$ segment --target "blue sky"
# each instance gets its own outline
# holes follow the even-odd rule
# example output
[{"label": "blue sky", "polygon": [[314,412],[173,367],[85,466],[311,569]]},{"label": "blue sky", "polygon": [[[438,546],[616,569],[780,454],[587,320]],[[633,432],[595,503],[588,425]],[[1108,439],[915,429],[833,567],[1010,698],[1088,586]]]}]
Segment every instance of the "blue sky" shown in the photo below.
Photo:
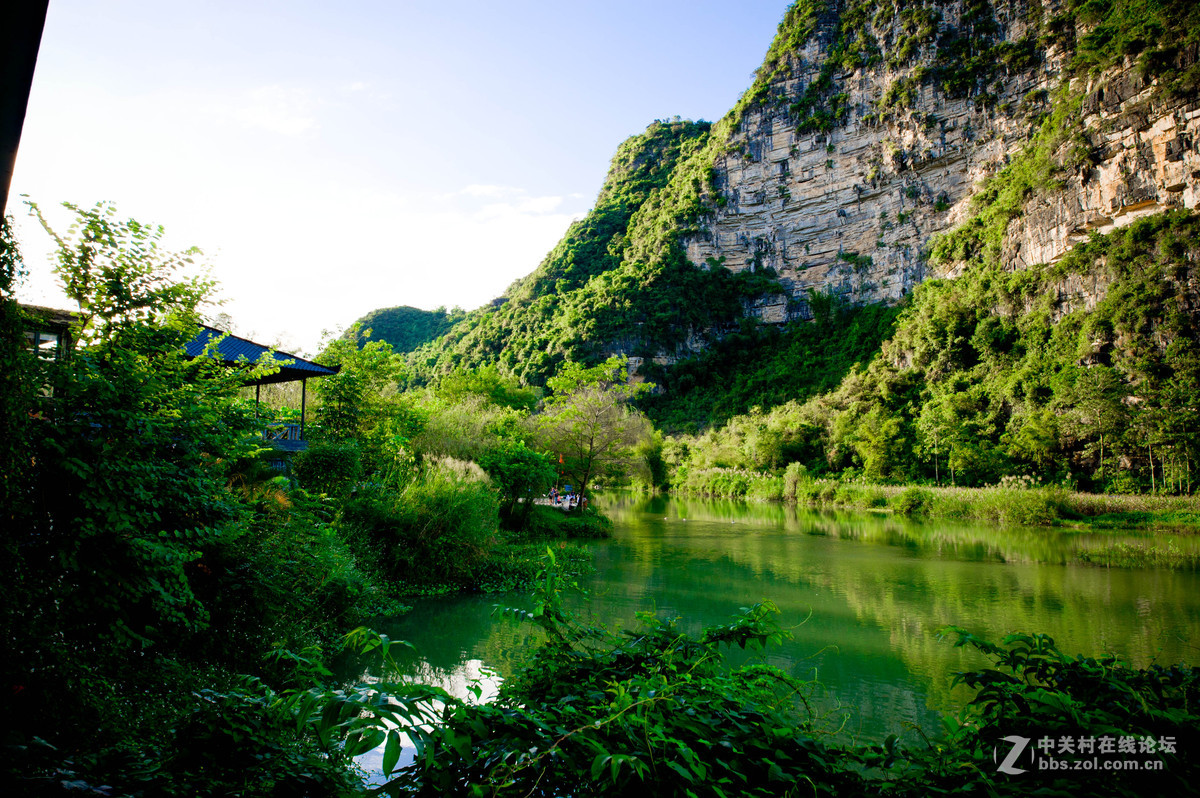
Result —
[{"label": "blue sky", "polygon": [[66,306],[54,291],[45,233],[24,217],[16,195],[27,194],[45,208],[66,200],[83,205],[111,199],[124,215],[166,226],[170,245],[204,249],[239,333],[313,353],[323,330],[341,328],[371,309],[393,305],[478,307],[535,268],[571,222],[590,209],[616,146],[657,118],[719,119],[750,84],[786,7],[784,0],[597,2],[211,2],[167,3],[144,0],[51,0],[9,203],[32,275],[20,295],[28,301]]}]

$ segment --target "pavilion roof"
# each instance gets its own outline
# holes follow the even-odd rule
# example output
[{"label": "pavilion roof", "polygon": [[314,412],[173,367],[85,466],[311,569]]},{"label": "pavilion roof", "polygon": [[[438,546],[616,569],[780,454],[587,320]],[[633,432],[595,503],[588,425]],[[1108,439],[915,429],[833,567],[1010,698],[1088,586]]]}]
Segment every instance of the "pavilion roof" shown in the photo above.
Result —
[{"label": "pavilion roof", "polygon": [[340,367],[326,367],[292,354],[276,350],[241,337],[203,325],[198,334],[184,346],[186,354],[191,357],[201,357],[212,340],[219,339],[216,345],[216,355],[224,363],[231,366],[248,366],[256,364],[266,355],[280,364],[280,371],[246,383],[259,385],[294,381],[337,374]]}]

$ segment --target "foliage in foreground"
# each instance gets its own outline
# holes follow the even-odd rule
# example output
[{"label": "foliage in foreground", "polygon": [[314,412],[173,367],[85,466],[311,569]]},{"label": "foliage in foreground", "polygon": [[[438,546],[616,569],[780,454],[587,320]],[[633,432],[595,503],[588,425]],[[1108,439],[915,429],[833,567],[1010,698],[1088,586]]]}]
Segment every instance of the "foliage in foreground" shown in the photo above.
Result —
[{"label": "foliage in foreground", "polygon": [[439,726],[424,736],[417,759],[387,784],[389,794],[559,795],[565,790],[581,795],[653,794],[658,795],[777,795],[789,784],[804,783],[809,794],[844,795],[861,791],[861,778],[812,733],[808,720],[790,701],[807,687],[766,664],[733,669],[724,666],[722,649],[730,646],[761,647],[786,635],[770,619],[774,609],[769,603],[758,604],[728,626],[710,628],[696,638],[684,633],[673,623],[642,612],[638,629],[620,633],[581,624],[564,612],[558,600],[559,577],[553,568],[540,575],[539,602],[532,612],[506,611],[540,627],[547,637],[521,673],[505,683],[495,704],[479,706],[456,702],[448,707]]},{"label": "foliage in foreground", "polygon": [[[76,222],[66,234],[56,234],[58,274],[80,309],[73,353],[58,360],[37,358],[25,345],[27,320],[12,296],[19,255],[7,234],[0,241],[0,360],[13,378],[0,408],[5,436],[0,581],[0,784],[20,795],[59,794],[70,789],[97,794],[334,794],[348,784],[347,774],[292,720],[269,708],[271,691],[324,678],[320,662],[344,630],[391,606],[331,528],[328,503],[291,487],[262,457],[252,409],[236,398],[242,381],[205,358],[187,359],[181,347],[193,335],[211,284],[188,274],[194,252],[173,254],[158,248],[162,229],[119,218],[110,205],[85,210],[68,204]],[[307,671],[280,665],[304,661]]]},{"label": "foliage in foreground", "polygon": [[[945,719],[943,735],[906,747],[895,734],[876,746],[848,746],[823,735],[804,700],[808,687],[768,664],[727,665],[723,651],[730,646],[762,648],[784,639],[769,601],[747,609],[731,623],[691,635],[650,613],[640,613],[638,628],[618,633],[584,624],[563,611],[558,595],[563,583],[552,564],[540,576],[538,602],[532,611],[505,611],[541,628],[546,639],[491,705],[448,701],[435,728],[416,731],[417,756],[411,765],[392,773],[397,757],[385,757],[385,771],[393,776],[382,790],[392,795],[635,795],[862,795],[919,796],[948,793],[1004,795],[1142,795],[1147,781],[1137,770],[1070,769],[1092,757],[1075,746],[1081,738],[1122,747],[1122,758],[1156,771],[1155,781],[1166,794],[1184,792],[1200,773],[1200,764],[1186,753],[1200,743],[1200,669],[1178,666],[1133,670],[1110,658],[1067,657],[1044,635],[1014,634],[997,646],[955,629],[958,645],[972,647],[991,658],[995,666],[955,676],[978,693],[956,717]],[[1026,773],[999,772],[1013,736],[1025,737],[1036,750],[1020,761]],[[1037,755],[1057,766],[1039,769]]]}]

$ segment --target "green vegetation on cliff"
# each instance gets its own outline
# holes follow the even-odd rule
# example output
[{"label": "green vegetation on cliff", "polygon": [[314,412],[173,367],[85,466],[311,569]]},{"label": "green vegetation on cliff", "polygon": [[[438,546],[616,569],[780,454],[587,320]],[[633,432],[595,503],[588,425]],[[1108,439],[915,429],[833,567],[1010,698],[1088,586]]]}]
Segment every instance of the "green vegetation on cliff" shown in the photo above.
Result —
[{"label": "green vegetation on cliff", "polygon": [[[735,418],[722,428],[685,443],[679,462],[684,469],[721,467],[759,469],[802,463],[810,472],[850,473],[872,480],[953,482],[962,485],[991,484],[1007,476],[1026,475],[1117,492],[1158,491],[1191,494],[1200,445],[1193,433],[1200,421],[1193,399],[1200,391],[1200,357],[1195,264],[1200,252],[1200,216],[1177,211],[1144,219],[1107,236],[1095,235],[1056,264],[1012,272],[978,261],[956,280],[932,280],[918,286],[877,357],[864,367],[855,367],[835,390],[802,402],[788,402],[762,414]],[[1103,298],[1073,295],[1070,288],[1081,274],[1108,285]]]},{"label": "green vegetation on cliff", "polygon": [[563,362],[599,362],[615,341],[650,340],[666,347],[679,342],[686,331],[740,315],[742,296],[757,289],[758,282],[737,277],[723,269],[699,270],[677,257],[648,268],[626,261],[626,253],[643,245],[639,220],[659,205],[661,190],[673,176],[677,163],[706,144],[709,128],[708,122],[658,122],[620,146],[592,212],[574,225],[534,273],[510,287],[502,304],[474,311],[438,342],[418,350],[411,359],[415,380],[434,380],[458,366],[475,367],[494,362],[529,383],[541,385]]},{"label": "green vegetation on cliff", "polygon": [[855,307],[842,300],[813,294],[809,300],[815,319],[783,327],[761,324],[748,320],[700,354],[663,367],[652,363],[643,365],[638,373],[665,390],[639,402],[648,415],[668,433],[686,432],[724,423],[734,416],[791,402],[835,389],[853,365],[865,366],[892,332],[900,307],[879,304]]},{"label": "green vegetation on cliff", "polygon": [[386,341],[396,352],[406,353],[443,335],[466,315],[458,308],[448,312],[443,308],[427,311],[409,306],[400,306],[373,310],[356,321],[351,329],[356,330],[358,343],[362,345],[367,339],[365,332],[370,330],[370,340]]}]

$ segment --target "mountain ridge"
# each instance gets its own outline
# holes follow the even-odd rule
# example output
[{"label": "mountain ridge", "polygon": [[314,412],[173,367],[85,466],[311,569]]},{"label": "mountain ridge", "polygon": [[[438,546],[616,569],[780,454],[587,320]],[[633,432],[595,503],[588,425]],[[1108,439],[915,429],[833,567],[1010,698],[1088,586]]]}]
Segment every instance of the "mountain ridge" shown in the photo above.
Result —
[{"label": "mountain ridge", "polygon": [[[852,305],[898,302],[928,277],[953,277],[981,258],[1010,271],[1060,259],[1079,242],[1167,209],[1194,209],[1200,196],[1200,106],[1197,101],[1200,10],[1179,0],[1136,0],[1044,2],[966,0],[920,3],[801,0],[789,6],[753,84],[728,114],[716,123],[657,122],[621,146],[592,213],[574,226],[534,273],[511,286],[503,303],[472,312],[446,335],[410,355],[415,381],[434,381],[454,367],[496,363],[528,383],[539,384],[563,362],[626,354],[633,365],[665,368],[698,355],[732,334],[813,318],[813,302],[827,296]],[[1084,307],[1102,299],[1105,281],[1072,274],[1062,285],[1063,301]]]}]

